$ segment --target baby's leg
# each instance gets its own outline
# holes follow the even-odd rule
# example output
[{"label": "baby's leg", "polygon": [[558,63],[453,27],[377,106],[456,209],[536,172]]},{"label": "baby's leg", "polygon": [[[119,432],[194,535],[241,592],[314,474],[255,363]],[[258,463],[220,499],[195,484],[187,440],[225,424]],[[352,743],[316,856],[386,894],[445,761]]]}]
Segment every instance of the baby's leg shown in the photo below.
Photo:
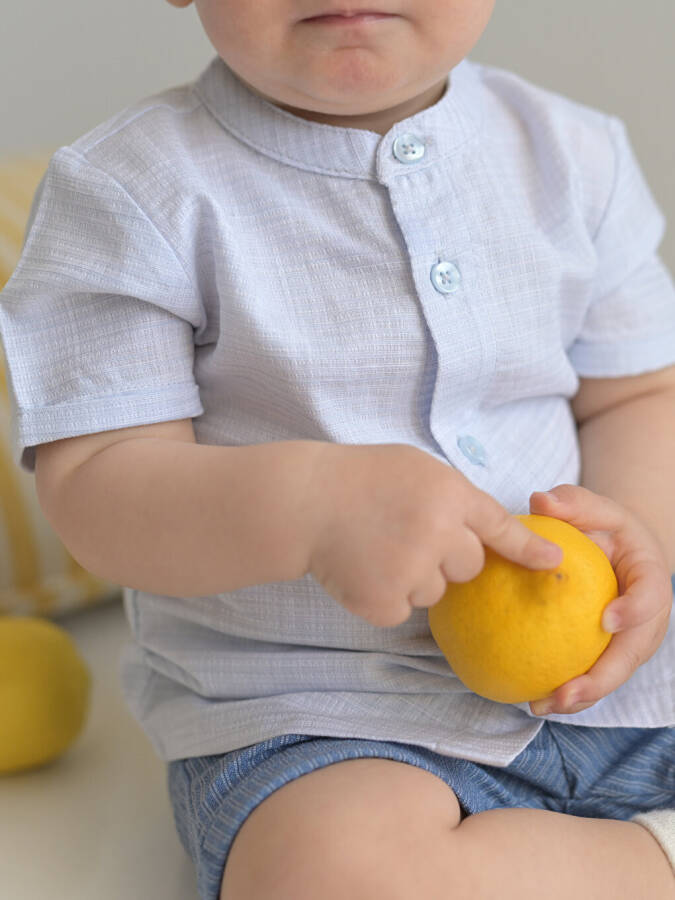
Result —
[{"label": "baby's leg", "polygon": [[549,900],[608,900],[675,900],[675,879],[668,859],[656,840],[638,824],[610,819],[584,818],[548,811],[518,808],[490,810],[468,817],[453,834],[453,852],[459,860],[464,860],[469,874],[456,897],[479,900],[545,897]]},{"label": "baby's leg", "polygon": [[634,823],[600,819],[585,819],[542,810],[501,809],[482,812],[461,821],[457,797],[440,778],[415,766],[384,759],[358,759],[336,763],[300,777],[271,794],[247,819],[232,845],[222,885],[221,900],[375,900],[506,900],[531,898],[597,900],[674,900],[675,880],[660,846],[643,827]]}]

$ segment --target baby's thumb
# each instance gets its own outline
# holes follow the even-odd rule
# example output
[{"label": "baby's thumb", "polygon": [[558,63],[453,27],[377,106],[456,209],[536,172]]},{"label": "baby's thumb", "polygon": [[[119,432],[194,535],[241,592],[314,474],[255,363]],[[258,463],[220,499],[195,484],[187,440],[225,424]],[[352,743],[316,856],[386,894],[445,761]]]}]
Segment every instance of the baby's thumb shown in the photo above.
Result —
[{"label": "baby's thumb", "polygon": [[626,526],[626,515],[620,506],[611,499],[595,493],[581,486],[569,484],[561,484],[546,492],[536,492],[530,496],[530,510],[532,514],[546,515],[564,520],[585,532],[600,530],[617,531]]}]

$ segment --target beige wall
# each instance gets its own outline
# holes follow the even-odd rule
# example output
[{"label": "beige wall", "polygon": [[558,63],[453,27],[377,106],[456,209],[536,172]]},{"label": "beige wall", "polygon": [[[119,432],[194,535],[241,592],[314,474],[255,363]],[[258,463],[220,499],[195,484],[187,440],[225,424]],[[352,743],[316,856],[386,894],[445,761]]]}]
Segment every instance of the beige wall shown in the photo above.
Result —
[{"label": "beige wall", "polygon": [[675,274],[675,63],[675,0],[500,0],[496,0],[495,15],[471,56],[476,60],[510,69],[545,87],[620,117],[626,122],[633,145],[651,188],[669,223],[661,250],[664,258]]},{"label": "beige wall", "polygon": [[[194,9],[178,10],[158,0],[4,0],[0,44],[0,153],[66,144],[138,98],[195,77],[214,52],[201,31]],[[675,272],[675,104],[672,96],[675,85],[675,0],[498,0],[494,17],[471,57],[477,60],[509,68],[544,86],[624,118],[648,180],[670,223],[661,252]]]}]

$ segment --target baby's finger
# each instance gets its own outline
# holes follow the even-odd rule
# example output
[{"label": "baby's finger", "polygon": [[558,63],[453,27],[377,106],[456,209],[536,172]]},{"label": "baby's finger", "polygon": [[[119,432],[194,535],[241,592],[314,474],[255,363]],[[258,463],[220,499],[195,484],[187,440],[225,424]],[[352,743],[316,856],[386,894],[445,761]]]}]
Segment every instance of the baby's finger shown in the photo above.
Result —
[{"label": "baby's finger", "polygon": [[531,495],[530,504],[531,510],[541,514],[563,519],[582,531],[620,531],[626,528],[628,521],[627,513],[621,506],[609,498],[577,485],[562,484],[547,492],[536,492]]},{"label": "baby's finger", "polygon": [[425,584],[421,585],[411,592],[408,598],[411,608],[428,608],[434,605],[442,599],[447,588],[447,581],[440,567]]},{"label": "baby's finger", "polygon": [[631,568],[631,583],[624,593],[607,605],[603,613],[602,626],[605,631],[615,633],[645,624],[658,617],[666,615],[672,605],[672,584],[664,577],[662,567],[649,560],[645,560],[634,564]]},{"label": "baby's finger", "polygon": [[525,526],[521,521],[507,512],[501,505],[485,494],[483,502],[476,503],[468,509],[465,522],[477,535],[481,542],[503,557],[531,569],[553,569],[563,561],[563,551],[559,546],[536,534]]},{"label": "baby's finger", "polygon": [[474,531],[465,527],[462,531],[459,539],[454,540],[446,550],[440,567],[440,571],[447,581],[461,583],[472,580],[479,575],[485,565],[485,549],[481,541]]},{"label": "baby's finger", "polygon": [[539,715],[575,713],[597,702],[625,683],[632,676],[636,669],[650,658],[661,643],[665,631],[662,622],[650,622],[635,629],[615,635],[604,652],[587,673],[569,681],[559,688],[549,697],[531,704],[531,709],[534,714]]}]

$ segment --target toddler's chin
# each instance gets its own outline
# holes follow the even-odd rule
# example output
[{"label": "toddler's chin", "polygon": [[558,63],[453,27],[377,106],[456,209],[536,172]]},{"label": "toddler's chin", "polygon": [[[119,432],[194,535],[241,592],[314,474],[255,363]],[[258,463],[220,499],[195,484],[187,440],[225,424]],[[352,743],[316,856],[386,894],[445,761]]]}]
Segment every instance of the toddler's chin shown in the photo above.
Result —
[{"label": "toddler's chin", "polygon": [[298,95],[314,101],[315,111],[338,114],[349,114],[348,110],[353,110],[353,114],[369,113],[389,105],[387,101],[405,91],[405,86],[413,81],[411,63],[403,70],[399,62],[379,53],[363,49],[359,50],[351,49],[340,54],[334,53],[318,60],[311,60],[305,69],[296,72],[297,78],[293,86]]}]

